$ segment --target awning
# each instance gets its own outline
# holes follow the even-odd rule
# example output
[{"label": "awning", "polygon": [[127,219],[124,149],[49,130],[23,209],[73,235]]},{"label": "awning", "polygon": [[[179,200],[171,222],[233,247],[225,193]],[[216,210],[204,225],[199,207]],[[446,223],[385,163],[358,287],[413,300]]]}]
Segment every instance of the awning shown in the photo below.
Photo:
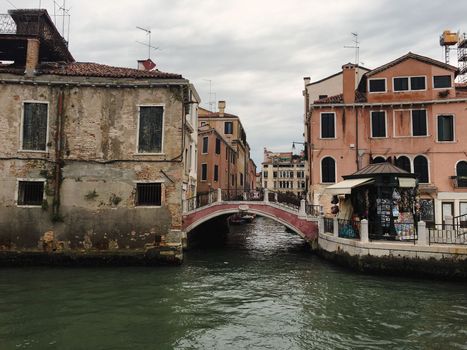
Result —
[{"label": "awning", "polygon": [[324,192],[328,194],[338,195],[341,194],[349,194],[351,193],[351,189],[357,187],[374,182],[374,179],[370,178],[362,178],[360,179],[351,179],[345,180],[325,188]]},{"label": "awning", "polygon": [[404,188],[414,188],[416,185],[416,179],[414,178],[403,178],[399,177],[399,187]]}]

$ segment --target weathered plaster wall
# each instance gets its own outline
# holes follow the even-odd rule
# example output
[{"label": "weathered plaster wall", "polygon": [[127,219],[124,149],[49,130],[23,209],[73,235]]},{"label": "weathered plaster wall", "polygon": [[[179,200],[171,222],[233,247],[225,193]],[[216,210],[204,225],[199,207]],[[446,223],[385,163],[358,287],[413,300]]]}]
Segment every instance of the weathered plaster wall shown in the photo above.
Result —
[{"label": "weathered plaster wall", "polygon": [[[0,249],[6,250],[25,249],[65,249],[69,248],[88,249],[123,249],[142,248],[155,241],[155,236],[166,235],[168,241],[177,241],[182,223],[181,210],[181,187],[184,174],[183,163],[182,121],[183,110],[180,86],[121,88],[114,85],[107,87],[65,87],[24,84],[1,84],[0,89],[0,223]],[[24,101],[40,101],[49,103],[48,147],[46,152],[22,152],[20,142],[22,106]],[[156,155],[137,155],[137,143],[138,105],[164,105],[164,126],[163,153]],[[16,202],[17,178],[36,179],[41,178],[46,179],[46,199],[41,207],[28,208],[18,207]],[[55,125],[57,120],[58,98],[62,88],[64,94],[63,131],[60,143],[62,148],[60,200],[59,215],[52,215],[55,185]],[[139,181],[162,181],[162,207],[135,207],[135,183]]]}]

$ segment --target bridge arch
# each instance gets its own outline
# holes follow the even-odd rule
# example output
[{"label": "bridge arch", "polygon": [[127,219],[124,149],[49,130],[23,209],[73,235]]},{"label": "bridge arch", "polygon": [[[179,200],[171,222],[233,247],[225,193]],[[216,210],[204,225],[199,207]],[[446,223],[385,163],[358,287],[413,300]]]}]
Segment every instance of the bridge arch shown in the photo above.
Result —
[{"label": "bridge arch", "polygon": [[[285,226],[306,240],[311,240],[317,237],[317,220],[301,218],[291,210],[288,210],[275,205],[269,205],[259,202],[251,202],[247,204],[248,206],[248,212],[269,218]],[[193,212],[184,215],[184,233],[188,233],[200,225],[219,216],[235,214],[239,212],[241,205],[245,205],[245,202],[233,203],[228,203],[225,202],[203,207]]]}]

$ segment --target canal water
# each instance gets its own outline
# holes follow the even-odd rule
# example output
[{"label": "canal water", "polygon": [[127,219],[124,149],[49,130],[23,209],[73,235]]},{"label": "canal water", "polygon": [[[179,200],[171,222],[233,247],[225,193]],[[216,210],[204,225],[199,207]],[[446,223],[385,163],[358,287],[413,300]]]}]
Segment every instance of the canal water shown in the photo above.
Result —
[{"label": "canal water", "polygon": [[223,242],[189,251],[183,266],[162,268],[36,268],[0,270],[0,349],[289,349],[467,349],[467,286],[463,284],[362,275],[338,268],[312,255],[299,237],[285,231],[284,227],[268,219],[258,217],[254,223],[235,227]]}]

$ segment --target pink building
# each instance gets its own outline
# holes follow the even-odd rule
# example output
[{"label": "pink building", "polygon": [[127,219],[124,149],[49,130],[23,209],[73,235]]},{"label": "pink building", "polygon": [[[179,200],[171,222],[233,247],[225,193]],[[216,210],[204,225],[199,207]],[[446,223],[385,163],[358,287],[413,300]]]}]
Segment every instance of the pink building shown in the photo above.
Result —
[{"label": "pink building", "polygon": [[[467,213],[467,85],[454,83],[458,68],[411,52],[397,59],[365,73],[355,90],[356,81],[359,77],[353,64],[343,65],[342,93],[306,103],[306,119],[305,123],[309,157],[310,183],[310,197],[314,203],[329,208],[330,197],[323,192],[328,185],[342,180],[342,176],[351,174],[371,163],[389,161],[403,169],[418,174],[423,219],[429,223],[441,223],[446,216],[458,216]],[[309,98],[305,89],[305,102]]]}]

